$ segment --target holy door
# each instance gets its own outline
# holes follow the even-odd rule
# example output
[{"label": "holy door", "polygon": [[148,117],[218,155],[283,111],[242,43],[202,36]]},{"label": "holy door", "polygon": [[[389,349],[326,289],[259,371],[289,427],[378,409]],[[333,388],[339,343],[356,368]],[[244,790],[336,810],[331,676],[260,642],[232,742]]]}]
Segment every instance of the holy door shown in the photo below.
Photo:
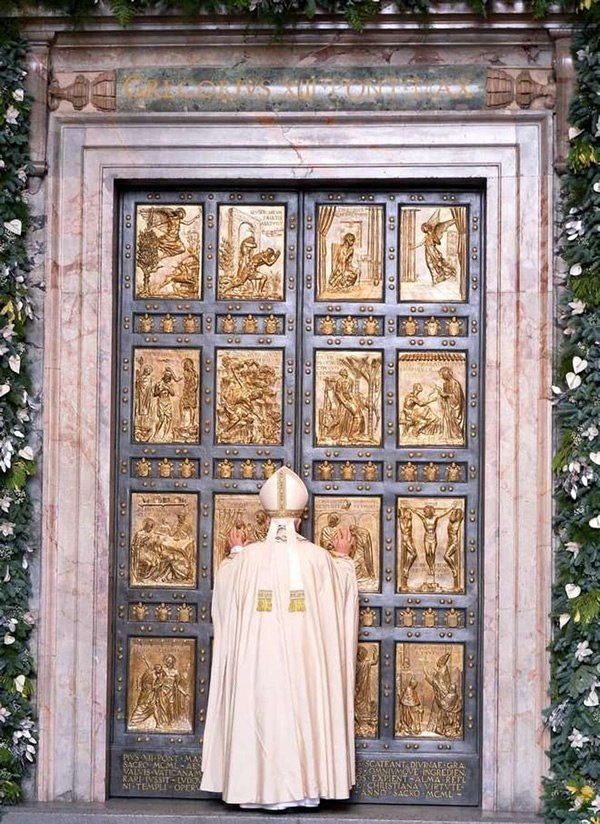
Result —
[{"label": "holy door", "polygon": [[305,478],[312,496],[304,531],[328,551],[337,528],[350,527],[361,602],[355,709],[358,774],[355,801],[477,805],[480,791],[480,676],[482,352],[482,194],[462,189],[203,190],[189,188],[124,191],[119,216],[114,535],[114,649],[110,795],[199,798],[202,741],[211,656],[210,598],[214,574],[228,551],[228,535],[235,526],[251,540],[262,539],[269,524],[257,501],[261,483],[285,463]]}]

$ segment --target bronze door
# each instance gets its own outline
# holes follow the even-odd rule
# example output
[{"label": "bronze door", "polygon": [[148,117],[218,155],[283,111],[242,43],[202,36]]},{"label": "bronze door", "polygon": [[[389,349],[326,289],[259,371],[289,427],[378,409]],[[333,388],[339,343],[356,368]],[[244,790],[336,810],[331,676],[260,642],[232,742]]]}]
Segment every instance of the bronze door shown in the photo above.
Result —
[{"label": "bronze door", "polygon": [[312,494],[305,531],[327,550],[337,527],[349,525],[362,600],[355,708],[358,768],[355,801],[446,804],[479,804],[480,742],[479,628],[481,534],[482,194],[469,190],[264,190],[247,187],[236,191],[184,189],[128,190],[121,197],[118,279],[118,353],[115,480],[115,613],[110,795],[200,798],[200,765],[211,651],[210,598],[213,576],[227,550],[227,537],[235,526],[253,540],[263,537],[267,524],[257,500],[262,481],[285,462],[302,474]]}]

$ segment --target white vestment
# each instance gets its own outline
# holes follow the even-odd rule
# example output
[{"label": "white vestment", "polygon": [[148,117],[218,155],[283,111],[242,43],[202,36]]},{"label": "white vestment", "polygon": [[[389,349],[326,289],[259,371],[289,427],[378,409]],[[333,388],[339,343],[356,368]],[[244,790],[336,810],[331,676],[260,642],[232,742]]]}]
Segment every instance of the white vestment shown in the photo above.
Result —
[{"label": "white vestment", "polygon": [[[312,806],[321,798],[348,798],[355,776],[354,739],[354,683],[358,620],[358,592],[353,560],[336,556],[296,534],[293,517],[306,506],[307,494],[301,479],[285,467],[269,479],[261,492],[261,503],[272,517],[266,541],[248,545],[222,562],[216,577],[212,608],[215,635],[208,709],[204,739],[202,790],[221,793],[226,802],[277,809],[295,805]],[[277,505],[282,499],[282,473],[284,480],[285,506]]]}]

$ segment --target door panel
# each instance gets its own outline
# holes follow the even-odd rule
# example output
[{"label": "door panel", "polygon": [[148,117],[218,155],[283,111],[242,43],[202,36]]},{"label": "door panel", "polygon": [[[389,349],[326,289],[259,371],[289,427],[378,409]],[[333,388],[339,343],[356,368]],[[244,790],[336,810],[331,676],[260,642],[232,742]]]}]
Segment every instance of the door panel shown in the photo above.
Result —
[{"label": "door panel", "polygon": [[200,797],[200,761],[210,665],[210,593],[232,527],[243,528],[251,541],[263,537],[268,524],[257,499],[262,482],[284,463],[296,468],[312,493],[304,531],[327,550],[339,526],[350,526],[361,602],[355,710],[358,766],[355,800],[415,803],[477,804],[479,800],[479,716],[480,488],[482,195],[472,191],[264,191],[248,187],[240,190],[128,190],[120,199],[118,271],[114,563],[115,586],[113,702],[110,795]]}]

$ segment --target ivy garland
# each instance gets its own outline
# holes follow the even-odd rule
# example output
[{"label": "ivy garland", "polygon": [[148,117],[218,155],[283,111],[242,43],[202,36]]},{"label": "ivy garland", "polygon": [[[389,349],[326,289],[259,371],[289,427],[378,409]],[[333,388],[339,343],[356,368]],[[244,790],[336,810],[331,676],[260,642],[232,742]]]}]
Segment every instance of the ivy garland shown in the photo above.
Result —
[{"label": "ivy garland", "polygon": [[28,606],[30,591],[28,560],[33,548],[28,540],[32,508],[26,485],[27,478],[35,472],[34,452],[28,442],[30,431],[30,414],[35,405],[30,395],[26,359],[26,322],[32,315],[27,286],[29,263],[25,242],[28,219],[26,184],[31,167],[28,158],[30,103],[23,87],[26,43],[17,37],[0,43],[0,247],[0,801],[11,804],[21,797],[20,783],[27,763],[34,760],[36,748],[35,725],[30,697],[33,667],[28,641],[35,619]]},{"label": "ivy garland", "polygon": [[[551,705],[545,717],[551,730],[550,775],[544,782],[543,811],[546,821],[573,824],[600,824],[600,539],[600,47],[600,0],[580,0],[581,29],[573,41],[578,86],[570,112],[570,151],[567,172],[563,180],[563,227],[560,251],[566,266],[559,304],[560,341],[556,385],[552,387],[558,431],[555,471],[556,530],[558,542],[552,612],[555,631],[551,647]],[[28,221],[27,198],[29,101],[23,87],[26,41],[10,36],[0,43],[0,346],[0,802],[13,803],[21,797],[21,780],[28,762],[34,761],[36,746],[35,722],[30,697],[33,668],[28,641],[35,619],[29,609],[28,555],[34,550],[29,541],[31,504],[25,483],[35,470],[34,453],[28,444],[31,411],[37,407],[31,396],[25,356],[26,321],[33,316],[26,283],[30,264],[25,243]],[[164,0],[107,0],[108,7],[123,26],[137,15],[156,8],[175,8],[191,14],[204,10],[246,14],[281,26],[293,15],[313,16],[318,5],[314,0]],[[341,14],[357,30],[380,9],[380,0],[319,0],[319,8]],[[44,0],[43,7],[79,18],[98,10],[97,0]],[[395,0],[398,11],[426,12],[431,0]],[[549,0],[532,0],[532,11],[539,16],[549,9]],[[24,11],[28,0],[3,0],[4,8]],[[486,0],[468,0],[475,10],[485,11]]]}]

